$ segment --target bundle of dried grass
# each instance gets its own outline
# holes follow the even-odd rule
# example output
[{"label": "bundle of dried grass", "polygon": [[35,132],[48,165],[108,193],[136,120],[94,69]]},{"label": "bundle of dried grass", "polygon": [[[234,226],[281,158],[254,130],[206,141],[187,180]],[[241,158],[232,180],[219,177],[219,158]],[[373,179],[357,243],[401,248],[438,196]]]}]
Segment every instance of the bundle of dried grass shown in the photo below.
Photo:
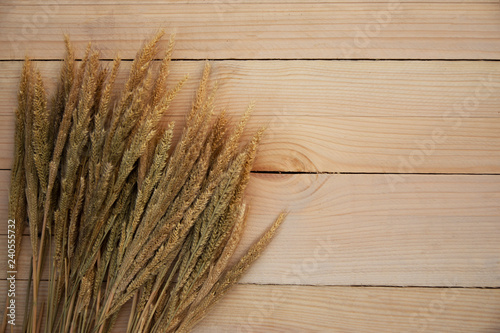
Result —
[{"label": "bundle of dried grass", "polygon": [[[138,52],[120,96],[111,96],[120,63],[116,57],[110,70],[101,66],[98,52],[89,45],[81,62],[76,62],[71,44],[66,38],[67,52],[56,91],[50,99],[46,96],[41,75],[27,58],[22,72],[16,121],[15,153],[9,205],[10,215],[18,221],[28,220],[32,249],[32,277],[29,302],[23,332],[109,332],[125,302],[132,302],[127,332],[185,332],[190,330],[242,275],[263,251],[284,219],[283,213],[235,266],[227,267],[244,230],[247,209],[243,201],[243,195],[263,131],[259,130],[248,143],[240,143],[252,106],[232,131],[224,112],[213,117],[216,87],[208,89],[210,65],[206,64],[197,94],[178,143],[172,148],[173,124],[161,126],[160,122],[186,79],[167,89],[166,85],[173,45],[172,37],[159,68],[153,63],[164,32],[160,32]],[[49,260],[49,291],[47,299],[41,299],[39,292],[43,266]],[[22,240],[23,227],[17,229],[17,240]]]}]

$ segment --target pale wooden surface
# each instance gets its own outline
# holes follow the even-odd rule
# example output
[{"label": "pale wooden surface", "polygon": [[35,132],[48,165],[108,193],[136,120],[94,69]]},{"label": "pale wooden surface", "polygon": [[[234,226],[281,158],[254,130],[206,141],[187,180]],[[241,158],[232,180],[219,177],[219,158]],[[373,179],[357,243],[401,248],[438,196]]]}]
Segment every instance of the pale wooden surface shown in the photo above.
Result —
[{"label": "pale wooden surface", "polygon": [[[145,38],[161,27],[177,32],[176,60],[171,71],[173,81],[190,72],[191,78],[172,109],[171,118],[181,125],[203,64],[199,60],[215,58],[213,78],[220,81],[218,105],[236,117],[252,99],[258,103],[250,127],[269,126],[255,169],[248,191],[251,213],[240,255],[284,207],[291,213],[273,244],[237,286],[194,331],[203,332],[500,332],[500,61],[500,32],[500,7],[497,1],[373,1],[289,1],[283,3],[261,0],[182,0],[120,1],[65,1],[5,0],[0,5],[0,247],[5,249],[9,171],[12,159],[13,113],[22,58],[27,54],[46,61],[37,62],[50,89],[54,85],[63,52],[62,33],[70,33],[80,51],[90,39],[103,50],[102,59],[113,58],[117,49],[128,60]],[[26,291],[29,244],[24,242],[18,279],[19,305],[23,304]],[[368,27],[377,28],[377,12],[389,12],[389,18],[366,40],[359,34]],[[115,332],[123,330],[126,318],[119,318]],[[0,260],[0,278],[5,279],[5,260]],[[6,293],[6,280],[0,281],[0,297]],[[130,63],[124,61],[120,83]]]},{"label": "pale wooden surface", "polygon": [[[265,1],[257,3],[242,3],[238,1],[220,0],[209,5],[201,3],[180,3],[174,2],[137,4],[142,2],[106,5],[96,4],[64,4],[45,7],[38,2],[20,6],[0,6],[0,59],[22,59],[26,52],[40,59],[56,59],[62,57],[63,47],[60,34],[70,33],[74,42],[82,49],[90,39],[101,43],[104,58],[113,58],[116,49],[120,50],[125,58],[133,57],[144,38],[151,35],[151,31],[163,27],[177,32],[178,39],[176,57],[184,59],[295,59],[299,58],[322,59],[354,58],[361,59],[498,59],[500,48],[500,8],[497,3],[418,3],[393,1],[385,2],[347,3],[293,3]],[[379,19],[375,14],[379,12],[384,13]]]},{"label": "pale wooden surface", "polygon": [[[219,61],[214,63],[214,77],[221,82],[219,105],[234,115],[240,114],[251,100],[257,100],[255,115],[249,126],[254,129],[267,124],[269,128],[256,164],[255,170],[343,172],[494,173],[500,171],[500,67],[497,62],[389,61],[376,62],[364,61],[334,62],[328,61]],[[5,153],[0,156],[0,168],[8,169],[12,162],[14,119],[12,112],[16,104],[17,81],[22,62],[0,62],[0,102],[4,106],[0,111],[0,146]],[[199,75],[200,62],[181,62],[175,64],[171,76],[174,83],[190,72],[192,77],[172,107],[171,118],[177,120],[180,128]],[[55,84],[59,63],[38,61],[38,66],[51,88]],[[464,98],[474,98],[477,89],[479,97],[473,109],[464,103]],[[123,84],[129,62],[124,64],[118,83]],[[413,163],[407,167],[401,160]]]},{"label": "pale wooden surface", "polygon": [[[200,333],[241,332],[372,332],[380,333],[395,332],[451,332],[464,333],[468,332],[497,333],[499,329],[497,309],[500,305],[500,290],[452,288],[407,288],[361,287],[307,286],[272,285],[254,285],[240,284],[235,287],[214,309],[193,332]],[[124,332],[126,328],[126,319],[122,315],[117,321],[114,332]],[[0,293],[4,294],[6,290],[6,281],[0,281]],[[46,297],[46,285],[42,281],[41,295]],[[25,293],[21,292],[19,305],[24,306]],[[24,291],[27,285],[27,281],[21,281],[18,286]],[[20,313],[19,321],[24,318]]]},{"label": "pale wooden surface", "polygon": [[[500,228],[498,228],[500,176],[447,176],[407,175],[394,191],[376,191],[388,185],[383,175],[258,175],[253,176],[248,192],[251,208],[247,232],[238,256],[262,233],[282,207],[288,206],[290,214],[280,233],[264,255],[250,270],[241,282],[262,284],[357,285],[435,286],[500,287],[500,266],[497,257],[500,241]],[[26,235],[17,278],[26,279],[29,272],[30,241]],[[6,230],[6,207],[4,203],[0,207],[0,230]],[[6,262],[0,262],[0,278],[5,278]],[[6,184],[7,171],[0,172],[0,184]],[[6,194],[4,190],[0,194],[0,202],[6,202]],[[6,235],[0,237],[0,243],[6,241]],[[297,275],[296,266],[303,273]],[[309,267],[313,272],[303,272]]]}]

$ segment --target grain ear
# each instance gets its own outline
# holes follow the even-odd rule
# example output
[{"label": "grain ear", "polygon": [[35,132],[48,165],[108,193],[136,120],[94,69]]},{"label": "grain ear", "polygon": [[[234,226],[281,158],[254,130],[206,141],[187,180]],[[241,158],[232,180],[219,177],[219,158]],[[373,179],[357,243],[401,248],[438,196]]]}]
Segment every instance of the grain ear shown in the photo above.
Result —
[{"label": "grain ear", "polygon": [[[167,84],[174,43],[172,35],[159,67],[155,63],[164,33],[160,31],[140,49],[132,63],[124,86],[118,94],[114,94],[121,60],[116,56],[110,69],[102,65],[98,51],[89,44],[82,60],[77,64],[69,38],[65,38],[67,54],[61,68],[59,81],[55,92],[47,96],[41,75],[27,58],[22,71],[16,115],[15,153],[8,214],[21,222],[28,216],[32,251],[31,304],[26,310],[27,332],[108,332],[125,305],[131,299],[127,332],[181,332],[191,329],[229,289],[261,254],[274,236],[286,214],[281,214],[272,226],[235,266],[227,267],[243,235],[248,211],[243,197],[263,131],[259,130],[248,140],[243,140],[245,128],[253,108],[252,103],[236,125],[232,127],[225,111],[216,114],[217,83],[210,83],[211,63],[205,62],[200,82],[179,138],[174,136],[174,124],[162,125],[176,96],[188,80],[187,76],[172,85]],[[49,268],[48,297],[42,297],[40,283],[46,261]],[[16,225],[17,239],[22,240],[22,222]]]}]

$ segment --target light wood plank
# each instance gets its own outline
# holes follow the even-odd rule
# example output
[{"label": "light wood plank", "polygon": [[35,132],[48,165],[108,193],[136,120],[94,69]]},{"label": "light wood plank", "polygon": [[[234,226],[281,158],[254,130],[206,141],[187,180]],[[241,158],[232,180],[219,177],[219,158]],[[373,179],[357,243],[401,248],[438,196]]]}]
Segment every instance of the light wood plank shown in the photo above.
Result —
[{"label": "light wood plank", "polygon": [[325,216],[343,215],[366,216],[500,216],[500,207],[498,203],[500,196],[500,175],[465,176],[447,175],[393,175],[371,174],[308,175],[300,174],[255,174],[248,188],[248,200],[255,202],[256,210],[270,214],[277,211],[287,203],[292,214],[305,216],[315,213]]},{"label": "light wood plank", "polygon": [[[293,117],[289,119],[280,119],[269,127],[268,139],[264,142],[255,164],[255,170],[276,171],[362,172],[415,173],[499,173],[500,167],[500,118],[473,118],[469,119],[455,118],[440,119],[436,118],[388,118],[354,117],[343,118],[333,117]],[[258,128],[258,119],[254,119],[253,125]]]},{"label": "light wood plank", "polygon": [[[410,176],[391,193],[386,186],[383,175],[275,175],[253,175],[248,192],[248,200],[251,204],[250,218],[247,231],[237,256],[241,256],[243,252],[266,228],[281,209],[289,208],[290,214],[280,233],[263,256],[250,270],[243,281],[248,283],[271,284],[373,285],[449,286],[500,286],[500,266],[498,260],[500,249],[500,212],[498,206],[500,195],[500,176]],[[29,241],[26,236],[20,261],[20,278],[27,278],[29,263]],[[7,217],[4,213],[0,218],[0,233],[5,235]],[[0,248],[6,241],[6,236],[0,236]],[[3,189],[0,202],[7,203]],[[1,263],[0,272],[5,272],[5,263]]]},{"label": "light wood plank", "polygon": [[[303,216],[325,216],[329,217],[341,215],[364,216],[469,216],[473,217],[500,216],[500,207],[498,203],[500,196],[500,175],[403,175],[381,174],[257,174],[253,173],[247,189],[247,199],[253,206],[253,214],[267,216],[276,214],[287,207],[291,214]],[[0,170],[0,211],[6,218],[9,175],[10,171]]]},{"label": "light wood plank", "polygon": [[[254,166],[255,171],[361,172],[414,173],[500,173],[500,118],[449,118],[445,120],[429,118],[391,118],[353,117],[343,118],[326,116],[321,118],[304,116],[280,118],[275,121],[256,116],[250,122],[247,128],[248,137],[264,125],[269,125]],[[0,127],[7,127],[0,137],[5,148],[0,156],[0,166],[5,169],[11,168],[13,151],[13,122],[3,122]],[[179,136],[183,119],[178,117],[170,117],[176,121]],[[455,124],[459,125],[455,130]]]},{"label": "light wood plank", "polygon": [[[279,213],[283,208],[287,208],[292,215],[309,216],[325,216],[329,217],[341,215],[364,216],[469,216],[473,217],[500,216],[500,207],[498,203],[500,196],[500,175],[403,175],[381,174],[257,174],[253,173],[247,189],[247,199],[253,206],[252,214],[267,216]],[[9,175],[10,171],[0,170],[1,185],[0,192],[0,212],[6,216]]]},{"label": "light wood plank", "polygon": [[[279,234],[263,255],[252,267],[242,279],[241,283],[266,284],[326,285],[433,286],[500,287],[500,265],[497,257],[500,252],[500,222],[498,217],[419,217],[411,216],[389,217],[365,217],[339,216],[330,218],[313,216],[307,217],[290,215]],[[242,256],[244,252],[258,237],[272,221],[273,216],[260,216],[250,215],[248,223],[248,228],[233,261]],[[24,236],[21,255],[18,259],[18,279],[28,279],[31,250],[29,236]],[[0,279],[6,279],[7,260],[1,260],[0,265]],[[0,246],[6,247],[6,235],[0,235]],[[48,279],[48,264],[42,278]]]},{"label": "light wood plank", "polygon": [[236,286],[213,310],[193,332],[372,332],[496,332],[500,326],[498,314],[500,307],[500,290],[459,289],[355,288],[264,286]]},{"label": "light wood plank", "polygon": [[90,40],[97,41],[103,48],[103,57],[112,58],[118,49],[125,58],[131,58],[144,39],[161,26],[177,33],[178,44],[175,57],[181,59],[297,59],[302,58],[315,59],[362,58],[379,59],[497,59],[500,49],[500,9],[497,3],[459,3],[455,4],[386,2],[358,4],[354,3],[238,4],[222,7],[183,3],[127,5],[57,5],[52,7],[40,5],[0,7],[0,43],[0,59],[21,59],[27,53],[42,59],[60,59],[63,51],[62,33],[69,33],[81,49]]},{"label": "light wood plank", "polygon": [[[431,172],[454,173],[496,173],[500,171],[500,112],[500,62],[456,62],[412,62],[411,66],[401,62],[310,62],[306,61],[278,62],[243,62],[224,61],[215,63],[214,76],[222,80],[218,105],[229,110],[233,115],[241,112],[250,100],[257,99],[258,103],[254,116],[249,126],[250,132],[263,125],[268,125],[268,131],[254,170],[277,171],[368,172],[424,173]],[[17,84],[21,63],[0,62],[0,130],[0,168],[8,169],[12,163],[14,126],[13,111],[16,106]],[[172,119],[181,119],[189,107],[202,64],[196,62],[174,63],[171,81],[175,82],[186,73],[194,73],[194,77],[172,107]],[[39,66],[45,77],[49,91],[53,89],[60,64],[41,62]],[[120,75],[119,86],[125,81],[126,68]],[[367,71],[372,72],[363,80],[357,79]]]},{"label": "light wood plank", "polygon": [[[216,332],[350,332],[480,332],[489,333],[498,332],[500,321],[498,314],[500,310],[500,290],[451,288],[382,288],[348,287],[279,286],[236,285],[209,313],[205,319],[200,322],[193,332]],[[16,302],[17,323],[21,323],[24,316],[24,300],[27,286],[26,281],[19,281],[17,285]],[[126,313],[130,307],[126,305],[112,332],[124,332],[126,328]],[[7,282],[3,279],[0,283],[0,295],[5,295],[7,288]],[[46,295],[46,284],[42,282],[41,295]],[[2,305],[0,314],[5,310]]]},{"label": "light wood plank", "polygon": [[[291,60],[287,61],[213,61],[212,79],[220,84],[217,97],[218,104],[233,114],[240,114],[252,99],[258,102],[253,116],[279,117],[284,116],[322,116],[431,117],[442,118],[450,110],[462,110],[471,112],[471,117],[500,118],[500,63],[495,61],[316,61]],[[203,63],[199,61],[180,61],[172,63],[169,81],[172,85],[188,73],[190,77],[173,104],[173,113],[182,114],[190,105],[202,71]],[[23,62],[0,62],[0,116],[11,115],[17,104],[17,90]],[[42,74],[47,90],[52,92],[58,79],[61,63],[57,61],[36,61],[35,64]],[[131,62],[122,62],[117,79],[117,87],[123,87]],[[102,61],[105,66],[111,66],[110,61]]]}]

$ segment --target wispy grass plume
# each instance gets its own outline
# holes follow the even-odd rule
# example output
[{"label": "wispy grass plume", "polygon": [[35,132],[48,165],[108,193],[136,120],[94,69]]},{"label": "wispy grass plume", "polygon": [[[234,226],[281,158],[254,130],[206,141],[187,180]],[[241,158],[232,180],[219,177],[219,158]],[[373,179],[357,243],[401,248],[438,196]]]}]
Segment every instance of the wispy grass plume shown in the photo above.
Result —
[{"label": "wispy grass plume", "polygon": [[[242,142],[243,133],[252,110],[252,104],[236,125],[232,127],[225,112],[215,112],[216,84],[210,85],[210,63],[205,64],[200,84],[178,141],[174,142],[174,123],[163,126],[161,121],[169,112],[171,104],[188,78],[169,84],[168,77],[174,43],[171,37],[161,62],[156,62],[164,33],[160,32],[142,46],[132,64],[125,85],[116,96],[114,86],[121,61],[117,57],[108,69],[99,60],[99,52],[89,44],[81,61],[75,61],[73,46],[66,37],[67,53],[60,72],[60,79],[54,93],[47,97],[41,74],[27,58],[21,76],[16,117],[15,145],[8,213],[18,221],[16,232],[18,242],[22,239],[23,221],[28,220],[32,250],[32,274],[23,332],[109,332],[126,302],[132,303],[126,332],[186,332],[196,325],[262,253],[285,218],[282,213],[264,234],[234,266],[228,265],[243,234],[248,213],[244,195],[263,130],[259,130],[246,142]],[[40,291],[41,276],[48,262],[48,297],[42,297]]]}]

